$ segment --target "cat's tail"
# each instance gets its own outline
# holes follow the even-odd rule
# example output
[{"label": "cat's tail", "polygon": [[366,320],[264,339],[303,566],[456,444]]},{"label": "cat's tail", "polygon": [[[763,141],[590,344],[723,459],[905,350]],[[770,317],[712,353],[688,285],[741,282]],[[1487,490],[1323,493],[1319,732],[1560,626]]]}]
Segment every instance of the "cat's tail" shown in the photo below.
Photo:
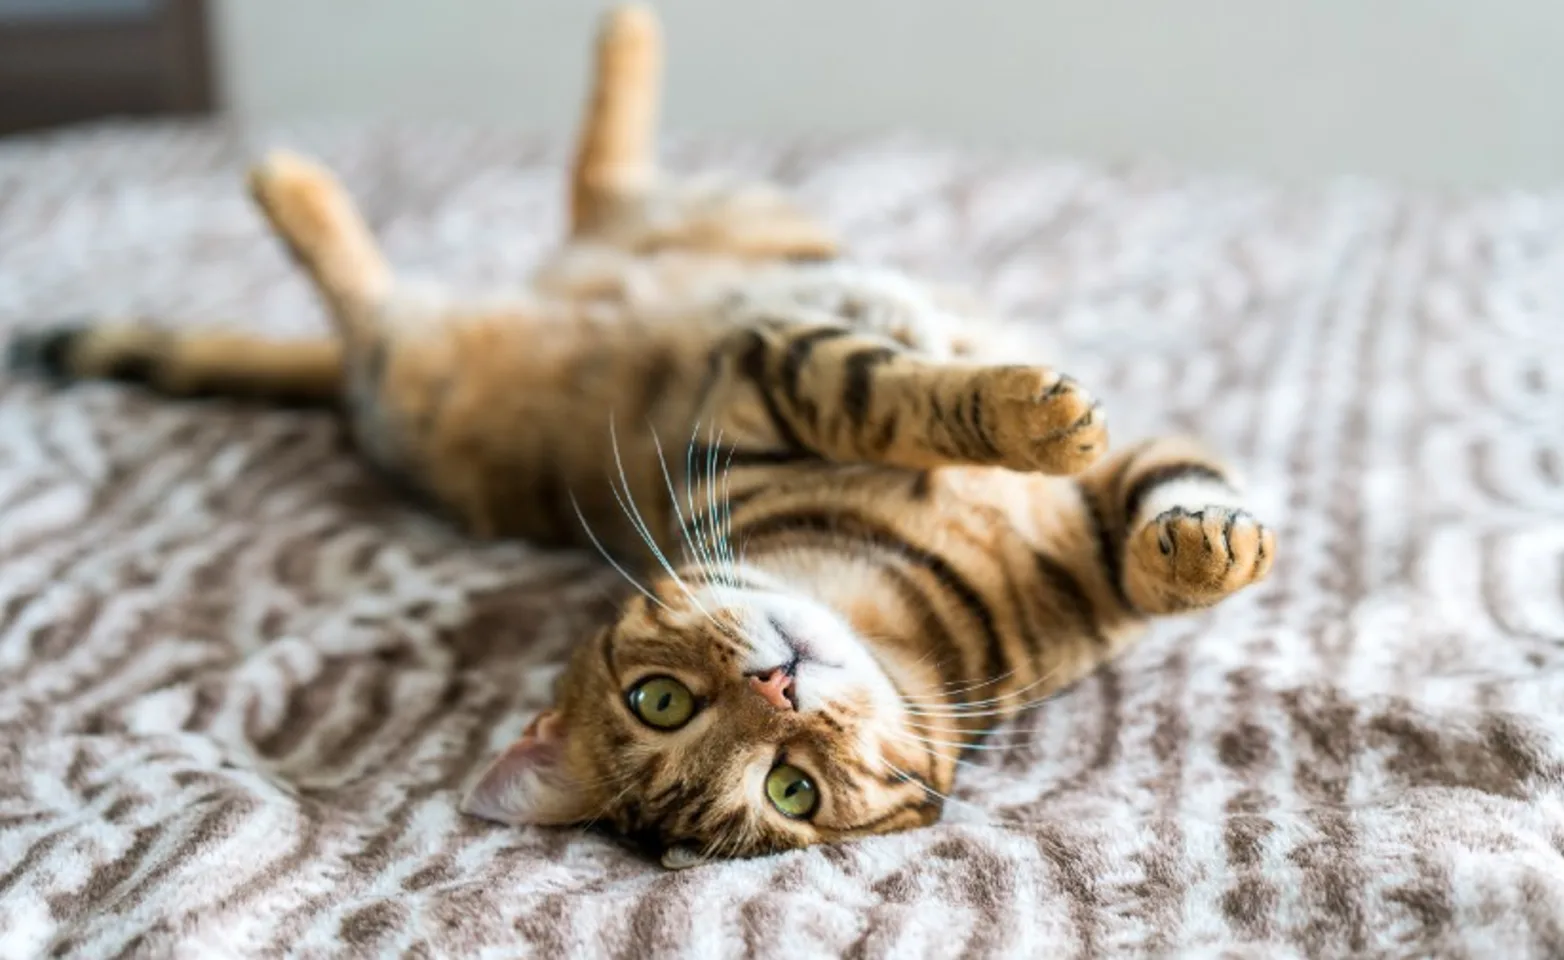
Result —
[{"label": "cat's tail", "polygon": [[216,328],[169,329],[142,322],[88,322],[59,325],[22,333],[10,341],[7,351],[8,367],[19,372],[42,375],[61,382],[102,379],[141,384],[158,393],[173,397],[229,397],[287,406],[329,406],[342,395],[343,347],[331,338],[276,340]]},{"label": "cat's tail", "polygon": [[659,22],[654,12],[644,4],[628,3],[609,10],[598,33],[590,97],[578,136],[571,181],[571,211],[573,232],[589,228],[597,215],[621,199],[632,197],[647,188],[656,177],[656,132],[661,90],[663,48]]}]

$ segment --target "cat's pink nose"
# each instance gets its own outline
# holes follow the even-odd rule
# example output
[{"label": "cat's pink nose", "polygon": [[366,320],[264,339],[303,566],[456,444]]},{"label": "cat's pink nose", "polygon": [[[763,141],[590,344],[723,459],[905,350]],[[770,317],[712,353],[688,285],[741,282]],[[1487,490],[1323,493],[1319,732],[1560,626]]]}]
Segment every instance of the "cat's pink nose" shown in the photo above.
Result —
[{"label": "cat's pink nose", "polygon": [[753,689],[772,706],[780,710],[793,710],[795,706],[789,695],[793,685],[793,677],[780,666],[761,676],[750,676],[749,682]]}]

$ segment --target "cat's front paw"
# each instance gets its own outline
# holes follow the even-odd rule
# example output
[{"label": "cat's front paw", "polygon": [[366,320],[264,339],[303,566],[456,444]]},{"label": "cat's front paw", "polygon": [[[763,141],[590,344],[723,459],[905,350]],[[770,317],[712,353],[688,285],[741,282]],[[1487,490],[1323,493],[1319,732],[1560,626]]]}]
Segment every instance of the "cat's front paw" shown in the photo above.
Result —
[{"label": "cat's front paw", "polygon": [[1107,424],[1098,402],[1072,378],[1044,368],[1014,367],[994,370],[984,393],[984,416],[993,418],[992,434],[1003,457],[1003,466],[1011,469],[1061,475],[1078,473],[1096,461],[1108,448]]},{"label": "cat's front paw", "polygon": [[1175,506],[1147,522],[1130,539],[1127,575],[1140,580],[1138,591],[1167,612],[1209,606],[1244,587],[1263,581],[1271,569],[1276,550],[1274,533],[1244,510],[1214,505],[1195,510]]}]

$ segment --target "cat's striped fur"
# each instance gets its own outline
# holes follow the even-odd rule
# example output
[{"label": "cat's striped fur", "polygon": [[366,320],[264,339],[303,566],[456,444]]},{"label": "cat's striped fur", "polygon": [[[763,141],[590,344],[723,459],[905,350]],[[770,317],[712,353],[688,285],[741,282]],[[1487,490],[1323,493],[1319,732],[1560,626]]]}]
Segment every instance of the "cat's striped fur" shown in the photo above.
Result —
[{"label": "cat's striped fur", "polygon": [[[1248,514],[1224,468],[1188,441],[1157,439],[1108,454],[1103,413],[1078,383],[1044,366],[1023,362],[966,297],[886,271],[842,264],[832,233],[769,188],[664,182],[652,160],[660,49],[655,19],[641,7],[612,13],[601,36],[596,84],[571,178],[572,233],[516,303],[480,309],[420,302],[401,288],[346,194],[325,170],[300,157],[276,153],[252,173],[253,196],[321,293],[335,325],[334,339],[286,343],[218,332],[104,324],[41,331],[12,345],[15,359],[66,378],[121,377],[176,395],[235,395],[339,403],[365,456],[480,535],[600,545],[613,560],[645,576],[614,623],[580,644],[560,682],[557,701],[474,785],[469,810],[508,823],[605,823],[683,865],[703,856],[747,855],[925,824],[938,817],[962,753],[1004,717],[1081,676],[1120,651],[1152,617],[1207,606],[1267,575],[1275,552],[1272,534]],[[675,730],[638,720],[628,694],[647,676],[672,677],[693,697],[694,714]],[[767,797],[767,777],[784,761],[812,778],[819,800],[809,817],[785,816]]]}]

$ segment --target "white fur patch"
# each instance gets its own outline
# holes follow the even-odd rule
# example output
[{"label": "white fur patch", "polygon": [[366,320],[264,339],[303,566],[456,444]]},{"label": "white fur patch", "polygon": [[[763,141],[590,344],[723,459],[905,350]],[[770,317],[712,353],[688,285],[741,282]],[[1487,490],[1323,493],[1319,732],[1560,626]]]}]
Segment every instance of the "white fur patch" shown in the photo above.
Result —
[{"label": "white fur patch", "polygon": [[741,668],[745,673],[761,673],[796,661],[794,695],[799,711],[817,710],[855,696],[867,696],[873,703],[891,705],[898,703],[896,692],[873,656],[846,620],[821,603],[790,593],[709,586],[697,592],[703,606],[741,612],[744,639],[750,650]]},{"label": "white fur patch", "polygon": [[1129,529],[1135,530],[1169,510],[1178,507],[1191,512],[1210,506],[1216,506],[1236,509],[1244,506],[1244,498],[1240,493],[1223,483],[1207,478],[1191,477],[1160,484],[1144,498]]}]

